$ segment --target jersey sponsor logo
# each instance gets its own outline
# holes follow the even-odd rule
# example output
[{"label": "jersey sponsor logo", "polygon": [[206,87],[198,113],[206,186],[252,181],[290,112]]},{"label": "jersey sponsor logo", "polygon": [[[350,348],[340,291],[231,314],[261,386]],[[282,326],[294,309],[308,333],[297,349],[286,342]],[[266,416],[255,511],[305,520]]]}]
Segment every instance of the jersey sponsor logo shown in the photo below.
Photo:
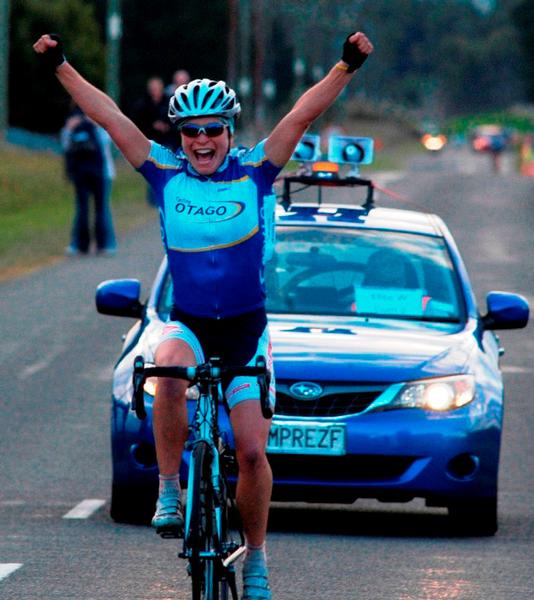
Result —
[{"label": "jersey sponsor logo", "polygon": [[243,212],[245,207],[244,203],[236,201],[220,201],[216,204],[198,204],[186,199],[177,199],[175,206],[175,212],[181,216],[185,216],[198,223],[204,223],[216,221],[219,222],[234,219]]}]

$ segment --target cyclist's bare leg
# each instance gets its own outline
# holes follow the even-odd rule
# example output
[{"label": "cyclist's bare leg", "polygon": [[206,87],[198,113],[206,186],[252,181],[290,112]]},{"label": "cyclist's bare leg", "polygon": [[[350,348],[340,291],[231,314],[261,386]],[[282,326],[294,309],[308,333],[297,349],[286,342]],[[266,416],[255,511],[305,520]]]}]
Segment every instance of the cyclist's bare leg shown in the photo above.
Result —
[{"label": "cyclist's bare leg", "polygon": [[233,408],[230,415],[236,444],[236,452],[239,469],[239,475],[236,494],[236,498],[242,521],[247,544],[254,547],[261,547],[265,540],[267,527],[269,506],[272,489],[272,472],[266,456],[265,450],[271,422],[262,417],[259,401],[254,400],[240,402]]},{"label": "cyclist's bare leg", "polygon": [[272,489],[272,472],[266,456],[265,450],[271,422],[263,418],[259,402],[255,400],[239,402],[231,411],[231,418],[236,444],[236,450],[239,472],[236,497],[243,524],[243,528],[247,545],[247,553],[243,569],[243,600],[271,600],[271,595],[268,579],[268,570],[266,562],[265,545],[269,506]]},{"label": "cyclist's bare leg", "polygon": [[[182,380],[167,378],[158,378],[153,408],[153,428],[156,446],[156,453],[160,475],[175,475],[179,471],[183,449],[188,436],[188,422],[186,401],[185,397],[188,383]],[[189,345],[182,341],[170,339],[163,342],[159,345],[156,351],[155,361],[158,366],[181,365],[196,365],[194,354]]]},{"label": "cyclist's bare leg", "polygon": [[[187,382],[168,378],[158,378],[153,408],[153,427],[159,471],[159,493],[152,525],[162,537],[178,537],[181,533],[183,525],[179,479],[179,471],[183,449],[188,435],[188,425],[186,399]],[[160,366],[196,364],[191,348],[182,340],[169,339],[162,342],[156,351],[156,364]]]}]

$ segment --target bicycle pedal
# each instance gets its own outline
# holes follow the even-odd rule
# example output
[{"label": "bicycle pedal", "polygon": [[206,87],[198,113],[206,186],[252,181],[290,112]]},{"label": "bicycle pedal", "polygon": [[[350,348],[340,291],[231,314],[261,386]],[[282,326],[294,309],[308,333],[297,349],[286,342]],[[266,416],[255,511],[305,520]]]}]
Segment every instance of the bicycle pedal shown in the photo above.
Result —
[{"label": "bicycle pedal", "polygon": [[183,527],[161,527],[156,529],[156,533],[163,539],[176,539],[183,538]]}]

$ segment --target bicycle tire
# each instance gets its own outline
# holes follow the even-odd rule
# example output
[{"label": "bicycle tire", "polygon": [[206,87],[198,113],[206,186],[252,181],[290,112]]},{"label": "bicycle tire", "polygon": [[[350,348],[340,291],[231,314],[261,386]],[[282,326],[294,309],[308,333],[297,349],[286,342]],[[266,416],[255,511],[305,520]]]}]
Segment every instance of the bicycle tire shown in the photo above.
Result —
[{"label": "bicycle tire", "polygon": [[214,527],[214,500],[210,480],[210,463],[211,459],[209,446],[200,441],[193,449],[192,458],[194,473],[193,487],[190,502],[192,503],[190,525],[188,536],[188,545],[191,551],[190,562],[190,569],[192,588],[192,600],[219,600],[219,591],[216,565],[214,560],[205,559],[200,556],[201,552],[213,549]]}]

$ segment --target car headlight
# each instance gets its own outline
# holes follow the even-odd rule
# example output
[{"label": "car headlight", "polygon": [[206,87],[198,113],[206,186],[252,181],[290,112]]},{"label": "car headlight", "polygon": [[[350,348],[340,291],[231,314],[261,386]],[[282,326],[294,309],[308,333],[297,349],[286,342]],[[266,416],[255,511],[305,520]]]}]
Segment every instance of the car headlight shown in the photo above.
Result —
[{"label": "car headlight", "polygon": [[[157,385],[157,377],[150,377],[145,381],[143,389],[149,395],[153,397],[155,396]],[[198,399],[199,393],[198,388],[196,385],[188,388],[186,394],[187,399],[192,400]]]},{"label": "car headlight", "polygon": [[156,389],[157,383],[157,378],[155,377],[151,377],[147,379],[146,380],[143,387],[145,393],[146,393],[151,396],[155,396]]},{"label": "car headlight", "polygon": [[471,402],[475,397],[475,381],[472,375],[467,374],[416,381],[407,383],[402,386],[385,408],[420,408],[426,410],[441,412],[457,409]]}]

